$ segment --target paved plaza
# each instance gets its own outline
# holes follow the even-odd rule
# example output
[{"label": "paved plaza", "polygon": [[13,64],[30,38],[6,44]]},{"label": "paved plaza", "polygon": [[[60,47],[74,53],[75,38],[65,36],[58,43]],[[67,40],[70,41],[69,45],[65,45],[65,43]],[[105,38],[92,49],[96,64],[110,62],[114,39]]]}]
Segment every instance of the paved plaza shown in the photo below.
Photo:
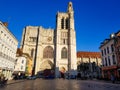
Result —
[{"label": "paved plaza", "polygon": [[106,82],[108,83],[102,81],[90,80],[74,80],[58,79],[49,80],[47,79],[38,79],[34,80],[25,80],[9,81],[8,84],[4,87],[0,88],[0,90],[120,90],[120,84],[113,84],[109,82],[110,83]]}]

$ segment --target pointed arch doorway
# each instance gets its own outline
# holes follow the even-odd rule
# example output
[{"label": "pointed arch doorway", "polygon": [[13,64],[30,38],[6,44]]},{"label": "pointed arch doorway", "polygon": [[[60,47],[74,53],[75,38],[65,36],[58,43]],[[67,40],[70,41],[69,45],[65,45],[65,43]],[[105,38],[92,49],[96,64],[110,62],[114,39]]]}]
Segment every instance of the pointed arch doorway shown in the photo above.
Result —
[{"label": "pointed arch doorway", "polygon": [[47,60],[43,62],[40,66],[40,71],[44,72],[43,73],[43,76],[46,77],[54,76],[54,64],[49,60]]}]

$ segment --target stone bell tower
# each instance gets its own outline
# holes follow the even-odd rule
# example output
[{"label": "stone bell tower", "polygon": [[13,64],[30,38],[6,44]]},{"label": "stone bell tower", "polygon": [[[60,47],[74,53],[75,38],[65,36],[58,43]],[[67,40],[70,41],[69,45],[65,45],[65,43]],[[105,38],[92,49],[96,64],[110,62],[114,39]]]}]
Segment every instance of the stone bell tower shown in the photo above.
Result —
[{"label": "stone bell tower", "polygon": [[56,41],[55,46],[55,53],[56,59],[55,57],[56,64],[55,62],[56,70],[56,76],[60,75],[59,74],[59,72],[68,72],[73,75],[76,74],[77,70],[77,65],[76,50],[76,38],[74,24],[74,13],[73,9],[72,2],[69,2],[67,10],[67,12],[63,13],[65,12],[58,12],[56,18],[56,30],[55,39],[56,37],[55,43]]}]

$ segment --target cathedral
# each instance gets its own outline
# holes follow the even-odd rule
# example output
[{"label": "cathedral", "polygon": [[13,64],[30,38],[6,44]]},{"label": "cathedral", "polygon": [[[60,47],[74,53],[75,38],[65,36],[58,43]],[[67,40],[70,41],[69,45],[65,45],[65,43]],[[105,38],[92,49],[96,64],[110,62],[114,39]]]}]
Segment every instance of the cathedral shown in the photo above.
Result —
[{"label": "cathedral", "polygon": [[68,5],[67,11],[65,12],[58,12],[56,16],[56,25],[55,29],[46,29],[41,26],[26,26],[23,31],[21,43],[20,47],[22,48],[23,52],[23,53],[27,53],[32,57],[33,61],[33,70],[34,74],[41,73],[45,70],[47,69],[52,71],[53,73],[54,71],[55,76],[58,77],[60,76],[61,72],[64,73],[69,73],[72,75],[76,75],[77,71],[77,66],[76,49],[76,37],[74,23],[74,12],[72,2],[69,2]]}]

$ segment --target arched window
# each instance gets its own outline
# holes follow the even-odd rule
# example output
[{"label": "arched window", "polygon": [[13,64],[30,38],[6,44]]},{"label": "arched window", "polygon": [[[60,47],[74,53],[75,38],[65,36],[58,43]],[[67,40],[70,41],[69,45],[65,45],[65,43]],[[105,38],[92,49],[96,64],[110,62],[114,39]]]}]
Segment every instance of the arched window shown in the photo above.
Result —
[{"label": "arched window", "polygon": [[53,58],[54,52],[52,47],[51,46],[47,46],[47,48],[46,46],[43,52],[43,58]]},{"label": "arched window", "polygon": [[70,28],[69,27],[69,22],[67,18],[66,20],[66,29]]},{"label": "arched window", "polygon": [[61,58],[67,58],[67,50],[64,46],[64,48],[62,48],[61,54]]},{"label": "arched window", "polygon": [[61,29],[64,29],[64,18],[62,18],[61,21]]}]

